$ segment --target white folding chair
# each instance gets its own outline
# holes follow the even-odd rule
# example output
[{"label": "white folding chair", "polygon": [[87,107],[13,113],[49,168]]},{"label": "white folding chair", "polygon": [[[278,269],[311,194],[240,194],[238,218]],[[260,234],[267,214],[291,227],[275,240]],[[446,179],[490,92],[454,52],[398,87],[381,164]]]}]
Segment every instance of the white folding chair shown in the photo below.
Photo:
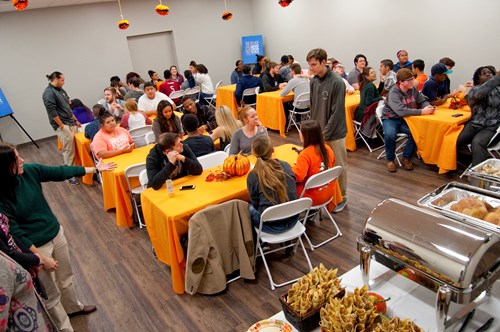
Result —
[{"label": "white folding chair", "polygon": [[143,189],[147,189],[148,180],[147,169],[143,169],[139,174],[139,181]]},{"label": "white folding chair", "polygon": [[195,87],[188,89],[185,90],[184,95],[185,96],[187,96],[197,103],[199,102],[199,98],[201,91],[201,90],[200,86],[195,86]]},{"label": "white folding chair", "polygon": [[[328,185],[339,177],[342,171],[342,166],[335,166],[337,167],[330,168],[312,176],[307,180],[301,195],[300,197],[303,197],[307,190],[324,187]],[[308,237],[307,233],[304,233],[305,238],[309,244],[312,252],[316,248],[317,248],[343,235],[342,234],[338,226],[332,216],[328,210],[327,205],[333,200],[333,195],[329,200],[319,205],[311,206],[311,210],[318,210],[314,213],[314,217],[318,215],[322,216],[321,211],[325,212],[333,224],[336,230],[335,235],[329,238],[318,244],[312,244],[309,237]],[[306,222],[309,218],[304,218],[303,223],[305,227]]]},{"label": "white folding chair", "polygon": [[[256,87],[252,88],[244,89],[240,103],[242,105],[254,107],[256,106],[256,96],[259,92],[260,91],[260,87]],[[245,98],[252,97],[250,96],[255,96],[255,102],[253,103],[247,103],[245,102]]]},{"label": "white folding chair", "polygon": [[[496,131],[496,132],[490,140],[487,148],[488,152],[491,156],[493,158],[498,159],[499,156],[500,158],[500,141],[499,141],[494,144],[493,144],[496,140],[497,142],[498,137],[500,134],[500,126],[499,126]],[[472,166],[472,162],[460,176],[461,179],[471,168]],[[467,146],[470,152],[471,151],[471,146],[470,144]]]},{"label": "white folding chair", "polygon": [[[405,146],[409,136],[403,133],[399,133],[397,134],[396,145],[399,141],[400,142],[399,146],[396,147],[395,153],[396,159],[400,167],[402,166],[402,165],[398,156],[402,154],[402,150]],[[376,110],[376,113],[377,119],[382,127],[383,127],[382,122],[382,112],[384,105],[384,103],[380,103]],[[377,158],[377,160],[382,158],[386,156],[386,154],[385,150],[381,152]],[[384,145],[381,146],[381,148],[385,146],[385,142],[384,140]]]},{"label": "white folding chair", "polygon": [[219,87],[223,82],[222,80],[218,82],[217,83],[215,87],[215,93],[210,97],[204,97],[204,99],[208,104],[211,107],[215,109],[217,95],[217,91]]},{"label": "white folding chair", "polygon": [[[296,127],[297,131],[301,132],[300,131],[298,124],[296,121],[296,116],[297,114],[301,115],[301,119],[300,123],[305,120],[310,119],[310,92],[306,92],[301,94],[294,99],[293,104],[293,109],[289,111],[289,122],[286,131],[287,133],[292,123]],[[305,111],[297,111],[297,109],[303,110]]]},{"label": "white folding chair", "polygon": [[228,155],[227,153],[223,151],[217,151],[212,153],[211,153],[197,158],[204,170],[223,164],[225,159],[229,156]]},{"label": "white folding chair", "polygon": [[[257,256],[261,256],[273,291],[276,287],[280,287],[297,281],[300,277],[280,284],[275,283],[273,279],[265,257],[268,254],[291,247],[295,250],[297,243],[285,243],[293,240],[297,240],[303,250],[310,272],[312,268],[311,262],[303,243],[301,237],[305,232],[305,226],[299,221],[293,227],[282,233],[274,234],[267,233],[262,230],[263,223],[270,221],[275,221],[290,217],[305,212],[306,219],[313,200],[309,198],[300,198],[296,200],[287,202],[267,208],[262,214],[260,220],[259,228],[254,228],[257,234],[256,249]],[[263,250],[262,243],[272,244],[286,244],[284,246],[274,249]]]},{"label": "white folding chair", "polygon": [[145,144],[147,145],[156,143],[156,139],[155,135],[153,131],[149,132],[144,136],[144,138]]},{"label": "white folding chair", "polygon": [[231,144],[228,144],[224,149],[224,151],[228,156],[229,154]]},{"label": "white folding chair", "polygon": [[[375,148],[371,147],[371,146],[367,140],[369,138],[373,138],[380,137],[383,142],[384,138],[379,131],[378,128],[375,131],[375,136],[373,137],[367,137],[363,134],[362,129],[362,123],[353,119],[353,123],[355,131],[355,140],[361,138],[362,140],[369,150],[371,152],[378,150],[384,147],[384,143],[380,146]],[[377,110],[381,109],[380,110],[380,117],[384,104],[382,100],[377,107],[376,114],[377,120],[377,127],[382,125],[382,123],[379,118],[379,114],[377,114]]]},{"label": "white folding chair", "polygon": [[144,126],[132,129],[129,132],[137,148],[138,147],[146,146],[147,144],[145,140],[145,136],[150,132],[152,132],[152,127],[151,125],[148,125]]},{"label": "white folding chair", "polygon": [[169,96],[169,98],[173,100],[177,99],[181,100],[185,93],[185,91],[183,90],[179,90],[177,91],[173,91]]},{"label": "white folding chair", "polygon": [[90,150],[91,154],[94,164],[96,167],[96,176],[97,182],[101,184],[101,186],[103,185],[102,176],[100,173],[97,169],[97,165],[99,161],[99,158],[95,155],[92,146],[92,142],[90,145]]},{"label": "white folding chair", "polygon": [[140,228],[143,228],[145,225],[142,220],[141,215],[139,211],[140,203],[140,198],[138,204],[137,198],[145,188],[142,185],[132,188],[130,182],[130,178],[139,178],[140,181],[140,173],[146,170],[146,166],[145,162],[140,164],[132,165],[125,169],[125,172],[124,172],[128,188],[130,195]]}]

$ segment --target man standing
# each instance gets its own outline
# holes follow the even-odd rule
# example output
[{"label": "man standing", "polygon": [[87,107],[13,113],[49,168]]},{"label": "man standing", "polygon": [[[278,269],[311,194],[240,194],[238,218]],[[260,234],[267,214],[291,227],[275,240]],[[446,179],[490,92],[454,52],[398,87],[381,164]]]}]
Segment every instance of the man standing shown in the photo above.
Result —
[{"label": "man standing", "polygon": [[[44,92],[42,97],[49,119],[51,125],[55,131],[62,146],[62,151],[64,164],[70,166],[74,163],[75,150],[74,135],[76,131],[76,127],[81,127],[81,125],[73,114],[70,105],[70,99],[66,91],[62,88],[65,83],[65,76],[60,72],[56,71],[51,74],[46,76],[50,82]],[[73,177],[68,180],[71,185],[78,185],[79,183],[75,177]]]},{"label": "man standing", "polygon": [[336,166],[342,166],[342,172],[339,178],[339,183],[343,197],[343,199],[337,206],[333,212],[339,212],[343,210],[347,204],[347,154],[345,146],[345,138],[347,131],[345,119],[345,85],[341,77],[326,66],[327,52],[322,49],[318,48],[310,51],[307,56],[307,61],[309,65],[309,73],[315,76],[311,80],[310,94],[311,98],[310,106],[312,119],[318,121],[322,127],[324,138],[331,147],[335,155],[336,161]]}]

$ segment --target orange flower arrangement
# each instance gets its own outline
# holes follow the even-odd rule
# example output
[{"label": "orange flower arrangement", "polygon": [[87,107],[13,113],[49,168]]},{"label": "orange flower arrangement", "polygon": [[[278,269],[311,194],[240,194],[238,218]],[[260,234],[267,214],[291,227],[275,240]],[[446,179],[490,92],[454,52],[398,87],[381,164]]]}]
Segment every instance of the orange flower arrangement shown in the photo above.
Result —
[{"label": "orange flower arrangement", "polygon": [[16,9],[17,10],[21,11],[25,9],[28,5],[28,0],[13,0],[11,1],[13,5]]},{"label": "orange flower arrangement", "polygon": [[230,20],[233,16],[234,15],[230,12],[224,12],[222,15],[222,19],[228,21],[226,20]]},{"label": "orange flower arrangement", "polygon": [[293,0],[279,0],[279,4],[283,7],[286,7],[290,5]]},{"label": "orange flower arrangement", "polygon": [[123,19],[119,21],[118,24],[119,29],[124,30],[126,30],[129,26],[129,22],[130,21],[126,20]]},{"label": "orange flower arrangement", "polygon": [[155,10],[159,15],[164,16],[168,15],[170,10],[169,7],[161,4],[160,4],[155,7]]}]

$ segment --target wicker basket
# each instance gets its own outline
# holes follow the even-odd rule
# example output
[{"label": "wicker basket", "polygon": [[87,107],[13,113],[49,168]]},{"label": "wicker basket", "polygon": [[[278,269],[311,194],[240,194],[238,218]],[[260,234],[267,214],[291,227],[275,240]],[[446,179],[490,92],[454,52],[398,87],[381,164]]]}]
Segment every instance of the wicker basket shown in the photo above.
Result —
[{"label": "wicker basket", "polygon": [[[303,332],[307,332],[313,330],[319,326],[320,318],[320,309],[325,306],[328,301],[326,301],[315,309],[310,311],[302,316],[293,309],[287,302],[287,294],[283,294],[279,299],[281,303],[284,314],[286,318],[298,331]],[[341,290],[335,297],[340,298],[344,297],[345,293],[345,290]]]}]

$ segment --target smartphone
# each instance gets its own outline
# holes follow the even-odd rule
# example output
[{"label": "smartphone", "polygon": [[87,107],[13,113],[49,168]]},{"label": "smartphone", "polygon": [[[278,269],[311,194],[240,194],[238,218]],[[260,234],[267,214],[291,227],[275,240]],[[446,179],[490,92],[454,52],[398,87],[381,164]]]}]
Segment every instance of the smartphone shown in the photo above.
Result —
[{"label": "smartphone", "polygon": [[195,185],[185,185],[183,186],[182,186],[178,189],[183,190],[190,190],[195,189]]},{"label": "smartphone", "polygon": [[460,113],[455,113],[457,114],[453,114],[452,117],[459,117],[464,115]]}]

